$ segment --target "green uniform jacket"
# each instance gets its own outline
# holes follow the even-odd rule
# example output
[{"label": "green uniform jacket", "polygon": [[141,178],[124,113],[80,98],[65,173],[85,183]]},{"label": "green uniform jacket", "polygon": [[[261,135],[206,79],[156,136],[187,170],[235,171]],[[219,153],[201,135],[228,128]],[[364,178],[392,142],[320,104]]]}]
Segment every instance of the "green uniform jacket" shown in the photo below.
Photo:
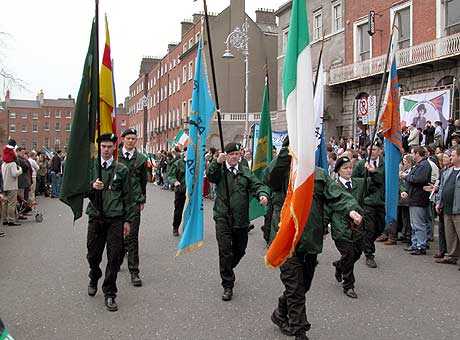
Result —
[{"label": "green uniform jacket", "polygon": [[[240,164],[238,166],[238,173],[234,175],[224,166],[213,160],[207,171],[207,177],[209,181],[216,184],[216,197],[214,207],[214,219],[216,223],[229,224],[229,216],[233,217],[232,227],[237,228],[241,228],[248,227],[250,223],[249,218],[249,202],[252,196],[258,198],[262,196],[270,197],[270,189],[262,183],[248,168]],[[226,194],[225,181],[223,176],[227,176],[230,198],[231,215],[229,213],[227,205],[227,198]]]},{"label": "green uniform jacket", "polygon": [[[367,194],[364,200],[364,205],[373,206],[385,206],[385,174],[383,158],[380,158],[378,167],[375,173],[368,172],[368,177],[370,181],[368,185]],[[365,178],[365,160],[359,160],[356,164],[353,170],[352,178]]]},{"label": "green uniform jacket", "polygon": [[177,159],[173,162],[169,168],[168,176],[168,180],[173,186],[176,181],[180,182],[180,185],[177,187],[175,187],[175,191],[184,192],[186,191],[185,174],[185,161],[183,157]]},{"label": "green uniform jacket", "polygon": [[[316,168],[315,173],[314,195],[310,213],[301,238],[296,249],[296,254],[317,254],[322,253],[324,232],[329,222],[338,224],[334,219],[347,219],[350,211],[353,210],[360,211],[359,206],[350,194],[343,190],[320,168]],[[289,170],[290,162],[286,162],[286,156],[279,157],[281,154],[277,157],[278,165],[282,162],[285,167],[284,172],[289,177]],[[279,227],[278,225],[272,225],[271,241],[273,240]],[[329,218],[326,213],[334,210],[335,213]],[[276,165],[274,167],[281,171],[281,166]],[[285,181],[286,178],[279,177],[279,181]]]},{"label": "green uniform jacket", "polygon": [[120,155],[119,162],[124,165],[128,168],[131,186],[131,192],[132,198],[136,204],[144,204],[146,201],[147,172],[147,159],[145,155],[139,153],[135,150],[132,158],[130,159],[125,158],[124,155]]},{"label": "green uniform jacket", "polygon": [[[353,221],[347,216],[346,218],[341,218],[339,214],[335,211],[327,211],[332,216],[331,223],[331,232],[333,240],[338,241],[355,241],[363,237],[363,233],[362,224],[359,226],[354,225]],[[352,178],[352,190],[350,193],[348,190],[338,179],[337,184],[340,189],[348,194],[352,195],[357,205],[364,190],[364,179],[360,178]],[[362,214],[362,209],[353,209]]]},{"label": "green uniform jacket", "polygon": [[90,218],[102,217],[115,218],[119,218],[125,222],[133,222],[136,215],[136,206],[131,197],[130,181],[128,180],[129,172],[128,168],[124,165],[114,160],[110,167],[107,169],[102,169],[102,181],[104,184],[104,189],[102,190],[103,210],[103,216],[101,216],[95,206],[96,192],[98,192],[91,187],[98,176],[97,162],[94,162],[91,173],[91,178],[89,196],[90,201],[87,207],[86,212]]}]

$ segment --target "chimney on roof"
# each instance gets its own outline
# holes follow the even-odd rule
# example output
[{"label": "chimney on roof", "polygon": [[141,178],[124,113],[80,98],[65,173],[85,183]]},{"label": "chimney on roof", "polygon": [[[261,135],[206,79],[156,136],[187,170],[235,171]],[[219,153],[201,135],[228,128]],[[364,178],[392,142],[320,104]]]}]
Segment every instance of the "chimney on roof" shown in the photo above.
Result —
[{"label": "chimney on roof", "polygon": [[185,20],[181,22],[181,38],[183,38],[188,31],[194,26],[193,22],[187,21],[185,21]]},{"label": "chimney on roof", "polygon": [[69,101],[71,98],[72,100],[72,97],[70,93],[68,96]]},{"label": "chimney on roof", "polygon": [[42,104],[44,99],[44,94],[43,90],[39,90],[41,91],[37,94],[36,99],[38,101]]},{"label": "chimney on roof", "polygon": [[171,44],[168,44],[168,53],[169,53],[177,47],[177,44],[173,43],[169,43]]},{"label": "chimney on roof", "polygon": [[150,72],[156,64],[157,64],[161,61],[159,59],[148,57],[143,57],[141,63],[140,67],[139,76],[141,76]]},{"label": "chimney on roof", "polygon": [[8,101],[10,98],[10,91],[8,88],[6,91],[5,97],[5,101]]},{"label": "chimney on roof", "polygon": [[262,8],[256,10],[256,23],[259,24],[271,25],[276,26],[276,18],[275,11],[270,9],[262,9]]},{"label": "chimney on roof", "polygon": [[196,13],[194,14],[193,15],[193,23],[195,24],[199,23],[202,17],[204,17],[204,14],[200,13]]}]

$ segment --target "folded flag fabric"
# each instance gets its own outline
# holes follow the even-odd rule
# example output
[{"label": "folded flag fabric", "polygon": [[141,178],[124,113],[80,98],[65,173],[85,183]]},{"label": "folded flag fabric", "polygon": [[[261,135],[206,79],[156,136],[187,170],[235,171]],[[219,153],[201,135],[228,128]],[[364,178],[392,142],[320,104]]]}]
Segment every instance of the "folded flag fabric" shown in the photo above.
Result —
[{"label": "folded flag fabric", "polygon": [[14,340],[14,338],[10,335],[8,331],[4,325],[1,319],[0,320],[0,340]]}]

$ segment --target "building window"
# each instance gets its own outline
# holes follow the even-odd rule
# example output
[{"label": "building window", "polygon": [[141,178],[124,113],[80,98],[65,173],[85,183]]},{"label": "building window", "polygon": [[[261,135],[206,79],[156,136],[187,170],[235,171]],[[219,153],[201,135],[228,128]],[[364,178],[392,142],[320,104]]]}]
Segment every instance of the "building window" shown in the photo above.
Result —
[{"label": "building window", "polygon": [[32,125],[32,132],[36,132],[34,133],[38,132],[38,126],[37,122],[33,122]]},{"label": "building window", "polygon": [[188,79],[191,80],[193,79],[193,63],[192,60],[189,64],[189,72]]},{"label": "building window", "polygon": [[314,23],[313,32],[313,40],[319,40],[322,36],[323,35],[322,12],[320,11],[318,11],[313,14],[313,25]]},{"label": "building window", "polygon": [[174,78],[172,86],[172,92],[175,93],[176,91],[176,81]]},{"label": "building window", "polygon": [[27,132],[27,126],[24,124],[22,124],[22,127],[21,132]]},{"label": "building window", "polygon": [[56,139],[55,142],[55,147],[56,149],[60,149],[60,139]]},{"label": "building window", "polygon": [[51,113],[49,112],[45,112],[44,115],[45,118],[50,118]]},{"label": "building window", "polygon": [[183,47],[183,52],[184,54],[187,50],[187,44],[184,44]]},{"label": "building window", "polygon": [[200,39],[200,33],[197,33],[195,39],[196,43],[198,43]]},{"label": "building window", "polygon": [[282,50],[283,56],[286,53],[287,45],[288,42],[289,28],[287,28],[283,31],[282,40]]},{"label": "building window", "polygon": [[66,118],[70,118],[68,119],[72,118],[72,112],[67,112],[66,114]]},{"label": "building window", "polygon": [[59,111],[55,113],[55,118],[61,118],[61,112]]},{"label": "building window", "polygon": [[333,25],[332,30],[335,33],[341,31],[343,28],[343,10],[342,3],[341,1],[337,1],[333,3],[332,4]]},{"label": "building window", "polygon": [[70,131],[71,129],[71,124],[70,123],[66,123],[66,131]]},{"label": "building window", "polygon": [[33,112],[32,115],[32,119],[37,120],[38,118],[38,112]]},{"label": "building window", "polygon": [[11,119],[15,119],[16,117],[16,113],[12,112],[9,113],[9,118]]},{"label": "building window", "polygon": [[354,28],[354,36],[355,52],[354,56],[355,62],[363,61],[372,58],[371,47],[371,36],[367,33],[368,27],[368,23],[367,19],[359,22],[355,23]]},{"label": "building window", "polygon": [[449,35],[460,32],[460,2],[457,0],[444,0],[445,2],[445,29],[447,34]]},{"label": "building window", "polygon": [[193,47],[192,46],[194,45],[194,39],[192,38],[190,38],[188,47],[189,49]]},{"label": "building window", "polygon": [[43,128],[45,131],[49,131],[49,121],[45,121],[44,124]]},{"label": "building window", "polygon": [[60,131],[60,122],[55,122],[55,131]]},{"label": "building window", "polygon": [[180,89],[180,75],[177,80],[177,91],[181,90]]},{"label": "building window", "polygon": [[398,30],[396,30],[398,37],[398,48],[401,49],[410,47],[412,44],[412,34],[411,11],[411,3],[408,3],[392,8],[390,12],[391,18],[395,18],[396,22],[394,23],[398,26]]},{"label": "building window", "polygon": [[187,116],[188,113],[187,102],[183,102],[182,105],[182,112],[184,117]]},{"label": "building window", "polygon": [[37,142],[36,141],[32,141],[32,149],[35,150],[37,149]]},{"label": "building window", "polygon": [[185,83],[187,80],[187,67],[185,64],[183,67],[183,76],[182,83]]},{"label": "building window", "polygon": [[44,143],[46,148],[49,148],[49,138],[47,137],[45,137],[45,143]]},{"label": "building window", "polygon": [[16,129],[15,124],[10,124],[10,132],[16,132]]},{"label": "building window", "polygon": [[192,113],[192,99],[189,99],[188,104],[188,110],[190,116]]},{"label": "building window", "polygon": [[23,119],[27,119],[28,118],[28,114],[26,113],[21,113],[21,118]]}]

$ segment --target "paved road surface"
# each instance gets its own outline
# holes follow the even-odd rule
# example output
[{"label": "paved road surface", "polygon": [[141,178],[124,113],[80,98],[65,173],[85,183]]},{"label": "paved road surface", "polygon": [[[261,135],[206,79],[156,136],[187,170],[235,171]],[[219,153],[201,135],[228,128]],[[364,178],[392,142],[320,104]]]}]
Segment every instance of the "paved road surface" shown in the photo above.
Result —
[{"label": "paved road surface", "polygon": [[[141,271],[144,287],[131,287],[125,263],[119,275],[119,311],[115,313],[106,312],[100,291],[93,299],[87,296],[87,265],[85,257],[86,216],[73,225],[70,209],[55,200],[41,199],[41,207],[46,212],[43,224],[29,222],[20,227],[9,227],[6,238],[0,240],[0,315],[16,340],[116,339],[286,339],[270,321],[270,315],[282,290],[278,271],[268,269],[263,265],[264,245],[260,230],[251,231],[247,254],[236,271],[237,279],[233,302],[223,302],[220,297],[222,292],[218,270],[217,248],[211,215],[213,202],[206,201],[206,248],[188,255],[175,258],[176,239],[172,237],[172,218],[173,194],[150,184],[148,191],[149,200],[143,218],[141,236]],[[400,246],[388,248],[378,247],[377,254],[378,269],[368,269],[361,260],[357,266],[357,300],[347,299],[334,279],[331,263],[338,255],[331,241],[327,239],[308,300],[308,319],[312,324],[309,339],[460,339],[460,273],[457,266],[435,265],[431,256],[415,257],[407,255]]]}]

